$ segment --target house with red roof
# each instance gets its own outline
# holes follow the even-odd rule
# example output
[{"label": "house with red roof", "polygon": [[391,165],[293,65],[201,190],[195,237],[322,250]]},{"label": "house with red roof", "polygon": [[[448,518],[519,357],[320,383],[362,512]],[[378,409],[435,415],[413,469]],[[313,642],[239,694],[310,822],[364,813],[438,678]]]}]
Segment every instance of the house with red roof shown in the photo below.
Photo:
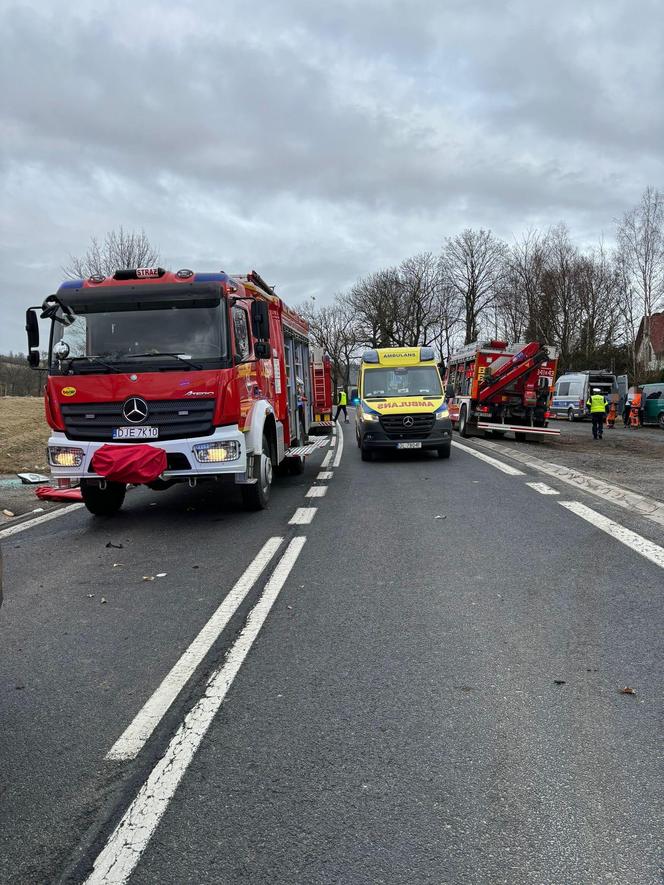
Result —
[{"label": "house with red roof", "polygon": [[649,336],[645,336],[645,316],[641,321],[636,339],[636,346],[637,358],[647,371],[652,371],[664,368],[664,312],[651,314],[649,321]]}]

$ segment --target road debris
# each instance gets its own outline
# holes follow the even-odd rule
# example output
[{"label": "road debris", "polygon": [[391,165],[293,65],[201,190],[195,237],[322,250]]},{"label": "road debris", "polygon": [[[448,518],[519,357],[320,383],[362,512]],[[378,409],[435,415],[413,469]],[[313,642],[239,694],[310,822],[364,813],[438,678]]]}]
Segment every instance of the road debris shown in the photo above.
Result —
[{"label": "road debris", "polygon": [[34,484],[48,482],[49,478],[46,476],[36,473],[32,473],[28,472],[26,473],[16,473],[17,477],[21,479],[24,484]]},{"label": "road debris", "polygon": [[108,548],[123,549],[123,545],[122,543],[116,544],[110,541],[106,543],[105,547]]},{"label": "road debris", "polygon": [[88,595],[87,593],[87,598],[91,599],[94,598],[94,594],[90,593]]},{"label": "road debris", "polygon": [[445,515],[437,515],[434,517],[436,520],[441,519],[445,519],[448,517]]},{"label": "road debris", "polygon": [[566,681],[564,680],[557,679],[553,680],[554,684],[559,685],[565,685],[566,683]]},{"label": "road debris", "polygon": [[143,576],[142,580],[145,581],[154,581],[156,577],[152,576]]},{"label": "road debris", "polygon": [[107,601],[105,597],[102,597],[101,600],[101,604],[106,604]]},{"label": "road debris", "polygon": [[162,578],[167,576],[167,573],[157,573],[156,576],[156,578]]},{"label": "road debris", "polygon": [[632,695],[636,695],[636,692],[634,688],[627,686],[626,686],[619,690],[621,694]]},{"label": "road debris", "polygon": [[11,518],[15,516],[14,512],[11,511],[7,509],[3,509],[2,514],[8,518]]},{"label": "road debris", "polygon": [[114,563],[113,563],[112,567],[114,568],[118,568],[123,566],[123,564],[118,562]]}]

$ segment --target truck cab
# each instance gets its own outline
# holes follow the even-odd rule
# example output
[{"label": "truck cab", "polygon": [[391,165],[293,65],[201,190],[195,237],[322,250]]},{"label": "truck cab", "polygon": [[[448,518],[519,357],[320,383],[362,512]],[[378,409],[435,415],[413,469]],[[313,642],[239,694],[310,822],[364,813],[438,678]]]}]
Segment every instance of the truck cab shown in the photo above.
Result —
[{"label": "truck cab", "polygon": [[435,450],[441,458],[450,458],[452,426],[433,349],[426,347],[408,348],[387,348],[368,350],[363,355],[359,376],[358,394],[359,402],[356,409],[356,439],[363,461],[371,461],[375,451],[385,450],[426,449]]}]

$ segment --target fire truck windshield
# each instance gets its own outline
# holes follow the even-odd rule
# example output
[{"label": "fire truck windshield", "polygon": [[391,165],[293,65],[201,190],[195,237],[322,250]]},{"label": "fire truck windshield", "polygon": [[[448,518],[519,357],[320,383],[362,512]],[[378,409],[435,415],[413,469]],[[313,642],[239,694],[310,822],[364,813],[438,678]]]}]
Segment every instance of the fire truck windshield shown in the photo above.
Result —
[{"label": "fire truck windshield", "polygon": [[56,321],[53,330],[50,366],[52,374],[71,373],[101,373],[126,369],[131,371],[184,370],[183,362],[192,369],[221,367],[227,363],[227,340],[224,311],[217,305],[212,307],[185,307],[178,306],[148,310],[123,310],[103,312],[77,313],[74,323],[67,327]]},{"label": "fire truck windshield", "polygon": [[441,397],[442,393],[440,377],[436,368],[432,367],[421,366],[419,367],[381,368],[368,368],[364,370],[363,393],[364,399],[403,396],[430,396]]}]

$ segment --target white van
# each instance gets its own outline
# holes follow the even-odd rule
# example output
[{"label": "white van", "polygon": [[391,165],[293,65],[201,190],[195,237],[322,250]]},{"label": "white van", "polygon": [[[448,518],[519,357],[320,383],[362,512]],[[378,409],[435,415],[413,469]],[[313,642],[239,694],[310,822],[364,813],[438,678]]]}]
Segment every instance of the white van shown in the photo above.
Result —
[{"label": "white van", "polygon": [[598,388],[606,397],[610,401],[612,394],[618,394],[619,390],[616,376],[608,372],[587,370],[583,372],[575,373],[568,373],[560,376],[556,382],[549,409],[550,413],[556,417],[565,417],[570,421],[583,419],[588,413],[586,403],[593,388]]}]

